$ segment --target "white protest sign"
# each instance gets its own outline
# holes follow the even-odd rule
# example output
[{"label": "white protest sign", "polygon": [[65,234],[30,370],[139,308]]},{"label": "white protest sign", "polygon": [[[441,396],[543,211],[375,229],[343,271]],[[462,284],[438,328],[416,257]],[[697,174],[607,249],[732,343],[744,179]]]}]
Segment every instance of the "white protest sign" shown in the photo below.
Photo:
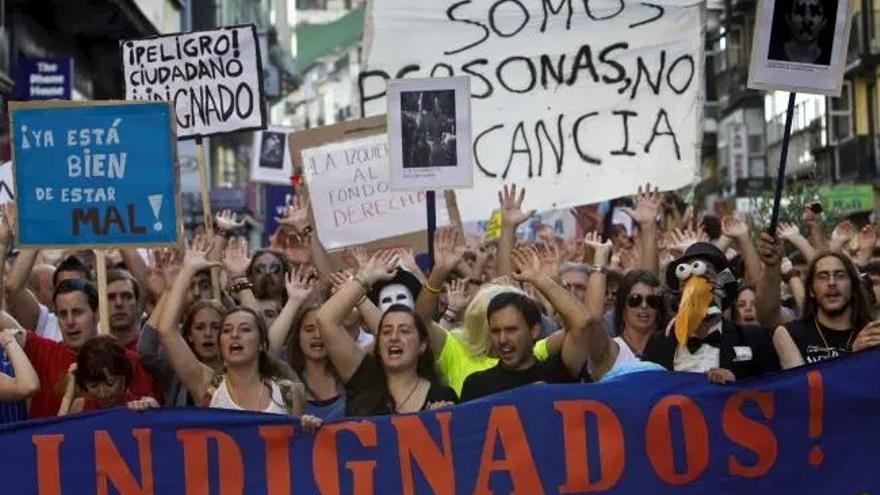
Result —
[{"label": "white protest sign", "polygon": [[122,50],[125,96],[127,100],[167,101],[172,103],[176,118],[178,139],[183,139],[237,131],[265,128],[266,118],[262,95],[260,50],[255,27],[250,24],[208,31],[177,33],[146,39],[121,41]]},{"label": "white protest sign", "polygon": [[290,128],[272,126],[265,130],[255,133],[250,178],[251,182],[257,182],[284,185],[290,185],[293,172],[288,143]]},{"label": "white protest sign", "polygon": [[570,207],[635,193],[639,185],[648,182],[666,190],[692,183],[698,169],[702,131],[703,44],[701,2],[695,0],[636,2],[613,0],[496,0],[487,2],[376,0],[368,18],[366,67],[358,79],[365,116],[386,112],[385,82],[386,78],[471,76],[473,131],[474,189],[458,191],[462,220],[484,220],[497,205],[496,192],[504,183],[517,182],[528,189],[527,206],[540,211]]},{"label": "white protest sign", "polygon": [[[329,249],[342,248],[425,230],[427,222],[425,192],[391,192],[389,184],[389,174],[388,137],[386,133],[353,140],[333,143],[302,150],[303,174],[307,183],[318,236],[322,243]],[[449,225],[448,214],[442,196],[437,198],[437,226]]]},{"label": "white protest sign", "polygon": [[0,205],[5,204],[15,200],[13,175],[12,170],[12,161],[1,163],[0,166]]},{"label": "white protest sign", "polygon": [[778,90],[840,96],[846,61],[851,21],[849,0],[760,0],[758,4],[752,48],[748,87],[763,90]]}]

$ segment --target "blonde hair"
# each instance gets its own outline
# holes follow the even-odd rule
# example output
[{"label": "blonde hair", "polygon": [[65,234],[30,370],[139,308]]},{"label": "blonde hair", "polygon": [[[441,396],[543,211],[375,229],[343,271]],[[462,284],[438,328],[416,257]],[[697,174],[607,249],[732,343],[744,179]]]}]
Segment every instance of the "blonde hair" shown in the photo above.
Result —
[{"label": "blonde hair", "polygon": [[463,327],[459,328],[454,331],[463,343],[472,357],[478,357],[487,355],[490,347],[487,314],[487,309],[490,302],[497,295],[510,292],[526,294],[518,288],[513,286],[492,284],[482,287],[477,293],[466,309],[463,319]]}]

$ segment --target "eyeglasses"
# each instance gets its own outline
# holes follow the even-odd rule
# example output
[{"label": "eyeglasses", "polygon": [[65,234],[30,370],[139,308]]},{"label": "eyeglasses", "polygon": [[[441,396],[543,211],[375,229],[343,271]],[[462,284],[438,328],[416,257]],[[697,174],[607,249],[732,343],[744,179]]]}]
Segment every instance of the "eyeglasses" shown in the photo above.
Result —
[{"label": "eyeglasses", "polygon": [[282,271],[282,267],[280,263],[274,262],[272,263],[255,263],[253,266],[255,271],[265,274],[277,274]]},{"label": "eyeglasses", "polygon": [[832,272],[820,272],[815,275],[815,279],[821,282],[826,283],[832,280],[839,281],[844,281],[849,280],[849,276],[847,272],[843,270],[839,270]]},{"label": "eyeglasses", "polygon": [[658,295],[653,295],[643,296],[639,294],[630,294],[627,298],[627,305],[631,308],[638,308],[645,302],[648,307],[656,310],[660,308],[662,304],[662,297]]}]

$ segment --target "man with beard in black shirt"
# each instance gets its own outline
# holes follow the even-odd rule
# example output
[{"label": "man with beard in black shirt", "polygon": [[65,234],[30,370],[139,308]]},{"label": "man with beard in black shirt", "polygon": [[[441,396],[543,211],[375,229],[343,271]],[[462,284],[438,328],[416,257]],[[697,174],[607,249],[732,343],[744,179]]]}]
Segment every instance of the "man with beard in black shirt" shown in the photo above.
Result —
[{"label": "man with beard in black shirt", "polygon": [[[880,345],[880,320],[871,321],[872,317],[866,293],[855,266],[847,256],[836,252],[824,252],[816,255],[809,266],[805,283],[807,290],[803,317],[799,320],[777,327],[773,339],[782,367],[786,369],[809,363],[819,362]],[[778,323],[778,303],[780,296],[780,262],[782,255],[782,247],[767,234],[763,234],[759,244],[759,252],[765,267],[759,290],[759,318],[767,322]]]},{"label": "man with beard in black shirt", "polygon": [[270,250],[260,250],[255,253],[247,271],[247,277],[253,285],[253,293],[258,301],[266,301],[267,305],[273,302],[282,308],[286,301],[285,276],[288,270],[287,261],[282,253]]}]

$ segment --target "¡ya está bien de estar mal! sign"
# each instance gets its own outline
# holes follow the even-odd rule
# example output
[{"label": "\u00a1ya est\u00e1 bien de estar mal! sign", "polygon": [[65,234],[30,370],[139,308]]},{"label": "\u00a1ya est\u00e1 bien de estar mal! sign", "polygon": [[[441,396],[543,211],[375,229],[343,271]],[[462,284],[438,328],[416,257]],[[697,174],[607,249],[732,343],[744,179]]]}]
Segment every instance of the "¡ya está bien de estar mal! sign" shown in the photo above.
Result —
[{"label": "\u00a1ya est\u00e1 bien de estar mal! sign", "polygon": [[178,190],[173,131],[169,104],[162,102],[16,103],[10,103],[15,187],[18,192],[18,237],[20,245],[30,247],[71,246],[91,247],[119,245],[155,245],[176,243],[178,236]]},{"label": "\u00a1ya est\u00e1 bien de estar mal! sign", "polygon": [[665,190],[682,187],[696,178],[702,139],[703,26],[700,2],[689,0],[659,0],[648,2],[623,2],[616,0],[491,0],[486,2],[375,0],[367,20],[365,70],[359,75],[359,89],[365,116],[385,113],[385,81],[400,78],[466,76],[471,78],[474,188],[458,191],[463,221],[480,220],[498,206],[495,193],[502,185],[515,182],[529,189],[528,206],[540,211],[563,208],[629,195],[647,181]]}]

